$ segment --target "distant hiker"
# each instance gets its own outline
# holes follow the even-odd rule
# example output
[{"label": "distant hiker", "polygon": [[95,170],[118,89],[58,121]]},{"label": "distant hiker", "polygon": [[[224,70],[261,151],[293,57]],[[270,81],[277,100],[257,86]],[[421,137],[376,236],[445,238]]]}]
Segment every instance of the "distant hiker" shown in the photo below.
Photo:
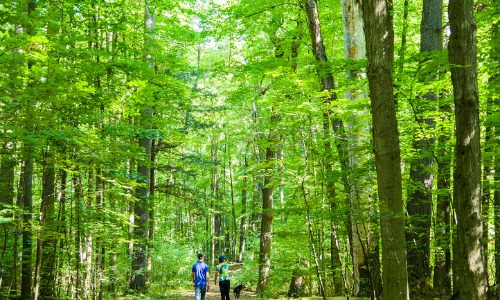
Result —
[{"label": "distant hiker", "polygon": [[216,271],[214,281],[215,285],[219,284],[220,291],[221,295],[221,300],[230,300],[230,286],[229,269],[233,266],[242,265],[242,263],[236,263],[230,264],[225,262],[226,259],[224,255],[218,256],[219,263],[216,267]]},{"label": "distant hiker", "polygon": [[195,300],[205,300],[205,295],[209,288],[209,269],[208,265],[204,261],[204,256],[201,252],[197,255],[198,261],[193,264],[191,277],[195,288]]}]

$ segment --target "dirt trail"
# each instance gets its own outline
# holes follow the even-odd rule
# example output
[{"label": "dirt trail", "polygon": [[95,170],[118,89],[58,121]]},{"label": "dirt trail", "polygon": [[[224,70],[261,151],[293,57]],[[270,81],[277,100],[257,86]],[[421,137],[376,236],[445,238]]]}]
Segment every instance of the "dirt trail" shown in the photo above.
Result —
[{"label": "dirt trail", "polygon": [[[194,294],[194,289],[191,291],[177,291],[169,296],[168,295],[168,299],[177,300],[193,300],[195,299]],[[213,286],[206,295],[205,300],[219,300],[221,299],[220,292],[217,286],[214,290]],[[255,299],[258,297],[252,291],[244,290],[241,293],[240,298],[237,299],[240,300],[244,300]],[[231,296],[231,300],[236,300],[233,294],[231,292],[230,298]]]}]

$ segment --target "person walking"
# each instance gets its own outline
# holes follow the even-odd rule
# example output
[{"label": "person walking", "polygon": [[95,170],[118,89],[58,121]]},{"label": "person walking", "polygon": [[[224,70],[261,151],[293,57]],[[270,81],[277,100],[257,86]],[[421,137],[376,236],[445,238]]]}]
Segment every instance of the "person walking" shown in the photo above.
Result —
[{"label": "person walking", "polygon": [[224,255],[218,256],[219,263],[216,267],[216,271],[214,281],[215,285],[219,284],[219,287],[221,295],[221,300],[230,300],[230,283],[229,270],[231,266],[242,265],[242,263],[236,263],[230,264],[225,262],[226,259]]},{"label": "person walking", "polygon": [[193,263],[191,276],[195,289],[195,300],[205,300],[205,295],[209,288],[209,269],[208,265],[204,261],[204,255],[201,253],[197,254],[198,260],[194,265]]}]

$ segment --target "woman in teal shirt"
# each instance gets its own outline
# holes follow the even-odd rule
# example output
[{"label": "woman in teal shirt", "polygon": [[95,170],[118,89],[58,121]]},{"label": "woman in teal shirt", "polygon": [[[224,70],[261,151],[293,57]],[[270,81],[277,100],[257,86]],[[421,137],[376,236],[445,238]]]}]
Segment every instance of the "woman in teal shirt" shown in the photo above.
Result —
[{"label": "woman in teal shirt", "polygon": [[219,263],[216,267],[216,271],[214,281],[216,286],[218,281],[221,294],[221,300],[230,300],[230,283],[229,270],[231,266],[240,265],[242,265],[242,263],[238,263],[230,264],[225,262],[226,259],[224,255],[222,255],[218,257],[219,261]]}]

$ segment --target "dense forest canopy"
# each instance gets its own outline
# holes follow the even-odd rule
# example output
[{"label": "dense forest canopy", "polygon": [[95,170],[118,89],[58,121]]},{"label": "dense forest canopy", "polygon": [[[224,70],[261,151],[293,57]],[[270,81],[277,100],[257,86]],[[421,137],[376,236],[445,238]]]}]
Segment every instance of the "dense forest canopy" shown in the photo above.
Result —
[{"label": "dense forest canopy", "polygon": [[499,1],[442,0],[321,0],[272,1],[256,0],[65,0],[2,0],[0,8],[0,297],[22,299],[106,299],[147,295],[153,298],[178,299],[179,291],[192,291],[191,267],[201,251],[213,274],[217,256],[245,263],[232,274],[232,284],[246,284],[247,292],[261,298],[300,297],[307,295],[402,299],[499,299],[500,255],[495,246],[500,243],[500,168]]}]

